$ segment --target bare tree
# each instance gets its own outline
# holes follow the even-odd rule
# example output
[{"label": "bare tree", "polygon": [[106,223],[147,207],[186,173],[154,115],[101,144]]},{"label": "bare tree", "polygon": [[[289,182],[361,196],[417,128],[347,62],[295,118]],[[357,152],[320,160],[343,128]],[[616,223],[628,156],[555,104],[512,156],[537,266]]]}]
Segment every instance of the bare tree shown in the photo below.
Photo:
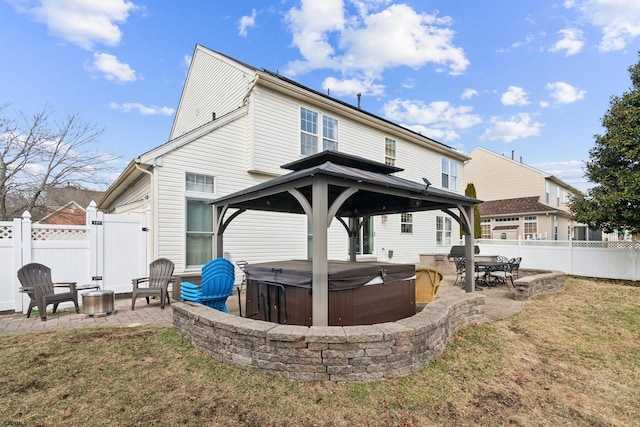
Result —
[{"label": "bare tree", "polygon": [[109,172],[115,171],[112,165],[117,156],[106,154],[98,152],[99,138],[104,131],[94,125],[84,121],[76,114],[69,114],[60,120],[48,106],[31,116],[21,112],[14,115],[7,114],[7,106],[0,106],[0,140],[2,144],[0,151],[0,220],[7,220],[27,210],[31,211],[40,203],[49,189],[61,186],[71,185],[81,188],[95,188],[107,184]]}]

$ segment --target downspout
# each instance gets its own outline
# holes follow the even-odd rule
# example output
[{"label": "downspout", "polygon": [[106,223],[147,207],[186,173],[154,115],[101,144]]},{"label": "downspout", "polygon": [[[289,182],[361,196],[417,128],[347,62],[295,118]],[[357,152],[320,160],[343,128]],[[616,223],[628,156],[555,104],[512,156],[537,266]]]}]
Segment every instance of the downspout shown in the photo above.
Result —
[{"label": "downspout", "polygon": [[137,157],[134,161],[134,166],[140,171],[144,173],[149,175],[150,181],[150,191],[152,199],[151,204],[153,223],[151,234],[151,254],[149,254],[149,248],[147,248],[147,255],[150,255],[148,259],[155,259],[156,255],[156,250],[155,245],[157,229],[157,222],[156,213],[157,209],[155,209],[156,196],[154,190],[154,174],[151,172],[141,167],[140,166],[141,159]]}]

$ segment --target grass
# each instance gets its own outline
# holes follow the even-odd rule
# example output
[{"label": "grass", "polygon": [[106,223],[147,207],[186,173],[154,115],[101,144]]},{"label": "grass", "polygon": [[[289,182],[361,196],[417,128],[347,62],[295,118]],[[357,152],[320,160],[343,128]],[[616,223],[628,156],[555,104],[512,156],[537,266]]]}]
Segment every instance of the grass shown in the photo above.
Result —
[{"label": "grass", "polygon": [[0,425],[138,425],[347,426],[504,425],[523,426],[625,426],[638,424],[640,409],[640,288],[621,283],[568,278],[565,292],[531,299],[521,313],[507,320],[466,328],[455,335],[442,356],[415,375],[390,381],[343,385],[297,383],[224,365],[202,354],[170,329],[156,328],[69,330],[0,338]]}]

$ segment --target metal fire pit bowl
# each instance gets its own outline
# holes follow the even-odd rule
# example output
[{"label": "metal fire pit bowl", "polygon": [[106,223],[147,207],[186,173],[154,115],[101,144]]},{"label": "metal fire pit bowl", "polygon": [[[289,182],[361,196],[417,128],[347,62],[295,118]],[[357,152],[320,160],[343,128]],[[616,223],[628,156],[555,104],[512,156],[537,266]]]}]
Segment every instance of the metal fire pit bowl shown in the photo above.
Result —
[{"label": "metal fire pit bowl", "polygon": [[115,296],[113,290],[96,290],[82,293],[82,313],[88,315],[105,314],[114,313],[114,308]]}]

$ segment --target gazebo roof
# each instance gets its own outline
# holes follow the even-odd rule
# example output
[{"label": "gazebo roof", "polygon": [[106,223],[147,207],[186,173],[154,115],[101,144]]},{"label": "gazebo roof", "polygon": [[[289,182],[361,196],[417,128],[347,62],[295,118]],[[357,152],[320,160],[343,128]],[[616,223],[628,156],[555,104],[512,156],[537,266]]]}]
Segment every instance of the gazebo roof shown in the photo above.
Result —
[{"label": "gazebo roof", "polygon": [[456,208],[460,206],[469,206],[480,202],[479,200],[429,186],[425,182],[419,183],[391,175],[403,169],[351,155],[332,151],[325,151],[282,166],[292,172],[237,192],[219,198],[212,202],[214,205],[245,210],[257,210],[305,214],[304,207],[292,192],[296,190],[312,203],[312,184],[314,177],[324,176],[328,179],[329,206],[348,188],[354,192],[338,208],[334,215],[340,217],[355,217]]},{"label": "gazebo roof", "polygon": [[[214,215],[215,253],[218,258],[223,256],[223,236],[226,228],[235,217],[248,210],[256,210],[306,214],[312,227],[312,304],[313,326],[328,326],[328,259],[327,230],[334,218],[341,222],[349,236],[350,260],[356,262],[356,236],[363,217],[386,214],[436,210],[443,210],[453,217],[463,226],[466,238],[465,249],[469,262],[473,262],[473,205],[480,202],[476,199],[431,187],[429,181],[423,178],[424,183],[418,183],[392,175],[402,169],[376,162],[360,157],[332,151],[325,151],[285,165],[292,172],[246,189],[214,200]],[[474,289],[472,269],[468,269],[466,275],[466,288],[469,293]],[[451,208],[458,208],[460,215],[454,213]],[[228,212],[229,208],[238,210],[233,213]]]}]

